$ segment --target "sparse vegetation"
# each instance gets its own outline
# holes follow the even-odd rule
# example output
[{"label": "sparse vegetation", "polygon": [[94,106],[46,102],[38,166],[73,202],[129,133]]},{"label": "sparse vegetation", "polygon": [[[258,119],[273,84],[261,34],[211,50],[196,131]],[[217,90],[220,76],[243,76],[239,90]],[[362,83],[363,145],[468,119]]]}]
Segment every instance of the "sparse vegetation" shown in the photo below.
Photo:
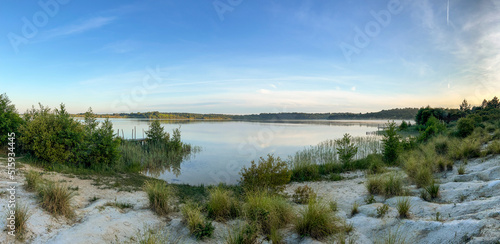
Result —
[{"label": "sparse vegetation", "polygon": [[367,189],[370,194],[376,194],[388,196],[399,196],[404,194],[403,182],[401,178],[398,174],[394,173],[389,173],[381,175],[375,175],[368,178],[366,185]]},{"label": "sparse vegetation", "polygon": [[[12,225],[14,226],[16,239],[20,240],[24,239],[27,228],[27,223],[31,215],[27,205],[24,205],[16,204],[13,210],[14,212],[14,222],[13,224],[11,220],[7,219],[7,223],[6,225]],[[7,212],[7,216],[10,216],[11,212]],[[10,231],[12,229],[10,229],[6,226],[6,229]]]},{"label": "sparse vegetation", "polygon": [[225,239],[225,243],[228,244],[252,244],[257,243],[258,233],[258,227],[255,225],[246,223],[241,225],[236,226],[230,231],[229,232]]},{"label": "sparse vegetation", "polygon": [[147,193],[151,210],[152,210],[159,215],[167,215],[171,210],[170,204],[174,195],[173,191],[171,187],[166,185],[166,183],[162,181],[158,181],[149,181],[145,182],[143,190]]},{"label": "sparse vegetation", "polygon": [[29,170],[25,175],[26,183],[26,187],[25,185],[26,190],[31,191],[35,191],[39,185],[41,182],[42,184],[42,179],[40,173],[37,172],[33,170]]},{"label": "sparse vegetation", "polygon": [[381,218],[382,216],[383,218],[388,211],[389,209],[389,206],[386,204],[382,204],[384,205],[377,207],[377,217]]},{"label": "sparse vegetation", "polygon": [[262,233],[266,235],[270,235],[272,231],[278,230],[282,226],[286,225],[292,221],[294,216],[291,206],[285,199],[279,196],[260,191],[247,194],[246,201],[244,205],[244,210],[245,218],[251,223],[257,225]]},{"label": "sparse vegetation", "polygon": [[354,202],[351,209],[351,216],[353,216],[359,213],[358,207],[359,209],[359,204],[356,202]]},{"label": "sparse vegetation", "polygon": [[433,180],[427,187],[425,187],[426,192],[428,193],[431,199],[436,199],[439,193],[439,184],[435,184],[437,183]]}]

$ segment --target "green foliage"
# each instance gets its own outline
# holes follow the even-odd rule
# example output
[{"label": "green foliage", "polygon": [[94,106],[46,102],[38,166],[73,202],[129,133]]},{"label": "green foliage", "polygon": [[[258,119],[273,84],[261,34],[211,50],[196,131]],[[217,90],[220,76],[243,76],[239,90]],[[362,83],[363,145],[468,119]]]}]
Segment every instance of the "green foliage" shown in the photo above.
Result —
[{"label": "green foliage", "polygon": [[352,141],[352,136],[346,133],[344,135],[342,139],[339,139],[335,141],[338,146],[337,148],[337,152],[339,159],[342,164],[348,168],[352,168],[351,163],[354,157],[357,153],[358,148],[355,145]]},{"label": "green foliage", "polygon": [[18,130],[20,126],[21,126],[23,122],[16,109],[6,94],[0,94],[0,147],[6,145],[9,133],[13,133],[18,134]]},{"label": "green foliage", "polygon": [[400,176],[395,173],[387,173],[382,175],[375,175],[368,178],[366,186],[367,189],[370,194],[378,194],[388,196],[399,196],[404,194],[403,182]]},{"label": "green foliage", "polygon": [[500,154],[500,140],[494,140],[496,141],[492,141],[487,147],[487,150],[488,154]]},{"label": "green foliage", "polygon": [[407,197],[402,197],[397,200],[396,207],[398,211],[400,218],[408,218],[410,217],[410,213],[409,212],[411,208],[411,203],[409,198]]},{"label": "green foliage", "polygon": [[404,130],[408,129],[408,127],[412,124],[410,124],[403,120],[400,125],[399,128],[400,131],[404,131]]},{"label": "green foliage", "polygon": [[351,208],[351,216],[353,216],[359,213],[359,209],[357,208],[359,208],[359,204],[356,202],[354,202]]},{"label": "green foliage", "polygon": [[300,186],[296,188],[293,195],[292,194],[292,198],[295,203],[302,204],[308,203],[309,201],[317,199],[316,198],[316,194],[313,189],[306,185],[304,186]]},{"label": "green foliage", "polygon": [[169,186],[167,186],[165,182],[161,181],[146,181],[143,188],[146,193],[147,193],[149,201],[149,205],[152,210],[159,215],[164,216],[168,214],[171,210],[170,203],[174,195],[173,189]]},{"label": "green foliage", "polygon": [[431,116],[427,121],[425,125],[425,129],[421,134],[419,138],[420,141],[426,141],[430,139],[432,137],[441,133],[446,129],[446,125],[444,123],[433,116]]},{"label": "green foliage", "polygon": [[219,186],[209,190],[209,198],[207,203],[208,217],[212,218],[218,221],[224,221],[238,216],[240,211],[238,202],[233,196],[232,192]]},{"label": "green foliage", "polygon": [[33,170],[29,170],[26,174],[25,176],[26,182],[26,190],[31,191],[35,191],[40,184],[43,183],[42,180],[40,173],[37,172]]},{"label": "green foliage", "polygon": [[461,118],[460,120],[459,118],[457,125],[458,133],[461,137],[465,137],[471,134],[474,130],[475,126],[475,122],[473,119],[469,118]]},{"label": "green foliage", "polygon": [[168,142],[170,138],[170,136],[166,131],[165,133],[164,129],[161,125],[160,120],[153,120],[150,125],[148,130],[146,132],[145,130],[146,136],[146,140],[150,143],[155,143]]},{"label": "green foliage", "polygon": [[295,227],[298,234],[302,236],[309,236],[318,239],[323,238],[330,235],[334,233],[339,229],[338,222],[330,208],[322,202],[316,201],[309,201],[308,206],[301,211],[299,216],[296,221]]},{"label": "green foliage", "polygon": [[207,220],[204,216],[201,211],[201,207],[195,203],[189,202],[182,207],[181,211],[184,218],[184,222],[186,223],[191,234],[193,234],[196,238],[196,239],[200,240],[207,237],[211,237],[215,228],[214,227],[211,222]]},{"label": "green foliage", "polygon": [[85,123],[81,123],[77,121],[68,114],[63,103],[60,108],[53,111],[50,109],[41,105],[38,110],[34,108],[26,112],[24,116],[25,123],[20,129],[21,134],[20,139],[23,145],[23,148],[42,161],[61,164],[75,167],[80,166],[99,169],[107,168],[114,165],[119,160],[119,150],[118,152],[119,141],[114,137],[112,125],[109,120],[104,121],[100,127],[93,114],[91,108],[86,114]]},{"label": "green foliage", "polygon": [[399,154],[401,150],[400,136],[397,133],[396,125],[395,122],[388,122],[387,124],[387,128],[384,133],[382,141],[384,145],[383,157],[385,162],[390,165],[394,165],[395,164]]},{"label": "green foliage", "polygon": [[282,197],[275,195],[271,195],[266,192],[252,192],[247,194],[245,203],[243,208],[246,219],[250,222],[257,225],[263,234],[268,235],[273,231],[277,230],[281,227],[284,226],[292,221],[294,216],[293,211],[289,203]]},{"label": "green foliage", "polygon": [[290,181],[292,172],[288,169],[287,164],[278,157],[275,158],[273,155],[269,154],[266,160],[262,156],[259,161],[258,166],[253,160],[249,168],[244,167],[240,172],[241,178],[240,182],[243,187],[248,191],[262,190],[279,191],[283,189],[285,184],[286,184]]},{"label": "green foliage", "polygon": [[464,164],[461,164],[458,169],[457,172],[460,176],[461,175],[465,174],[465,168]]}]

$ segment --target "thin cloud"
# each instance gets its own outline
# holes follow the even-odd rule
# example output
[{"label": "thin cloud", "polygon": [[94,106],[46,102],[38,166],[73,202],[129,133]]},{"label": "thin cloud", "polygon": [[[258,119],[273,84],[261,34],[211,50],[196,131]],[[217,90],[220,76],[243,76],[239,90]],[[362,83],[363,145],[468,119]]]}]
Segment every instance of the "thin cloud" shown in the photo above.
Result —
[{"label": "thin cloud", "polygon": [[47,31],[43,39],[49,39],[66,36],[78,34],[92,30],[100,28],[109,24],[113,22],[117,17],[95,17],[93,18],[87,19],[74,24],[64,26],[60,27]]}]

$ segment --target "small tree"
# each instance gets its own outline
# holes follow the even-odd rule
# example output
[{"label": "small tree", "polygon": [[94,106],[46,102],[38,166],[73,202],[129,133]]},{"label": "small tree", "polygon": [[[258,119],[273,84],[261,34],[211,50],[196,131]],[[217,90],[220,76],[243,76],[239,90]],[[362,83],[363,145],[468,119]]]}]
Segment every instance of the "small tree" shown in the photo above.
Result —
[{"label": "small tree", "polygon": [[471,109],[471,105],[468,103],[466,99],[465,98],[460,106],[460,110],[465,113],[469,113]]},{"label": "small tree", "polygon": [[397,133],[397,128],[396,123],[393,121],[387,123],[387,128],[384,133],[382,141],[384,145],[384,149],[383,156],[384,160],[387,164],[391,165],[395,164],[396,161],[400,151],[401,151],[401,146],[400,137]]},{"label": "small tree", "polygon": [[352,168],[352,160],[356,154],[358,149],[354,144],[352,141],[352,136],[346,133],[343,137],[342,139],[334,140],[337,145],[337,151],[340,162],[345,166],[350,169]]},{"label": "small tree", "polygon": [[150,143],[161,143],[168,142],[170,135],[166,132],[164,130],[159,120],[153,120],[149,126],[149,130],[145,132],[147,136],[146,140]]}]

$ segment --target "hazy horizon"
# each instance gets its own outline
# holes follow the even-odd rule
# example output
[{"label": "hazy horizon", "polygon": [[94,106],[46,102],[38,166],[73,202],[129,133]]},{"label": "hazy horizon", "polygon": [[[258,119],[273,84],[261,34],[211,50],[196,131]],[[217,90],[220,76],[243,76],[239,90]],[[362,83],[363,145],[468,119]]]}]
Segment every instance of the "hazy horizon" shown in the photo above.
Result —
[{"label": "hazy horizon", "polygon": [[0,11],[0,31],[4,36],[0,42],[0,93],[6,93],[21,113],[39,103],[53,108],[64,102],[70,113],[83,113],[90,107],[98,114],[127,113],[142,111],[165,111],[209,114],[253,114],[297,111],[307,113],[349,112],[358,113],[375,112],[385,109],[411,107],[457,107],[464,98],[474,105],[500,94],[500,2],[492,0],[440,0],[328,1],[236,1],[218,0],[201,2],[192,0],[180,1],[93,1],[43,0],[34,2],[6,1]]}]

